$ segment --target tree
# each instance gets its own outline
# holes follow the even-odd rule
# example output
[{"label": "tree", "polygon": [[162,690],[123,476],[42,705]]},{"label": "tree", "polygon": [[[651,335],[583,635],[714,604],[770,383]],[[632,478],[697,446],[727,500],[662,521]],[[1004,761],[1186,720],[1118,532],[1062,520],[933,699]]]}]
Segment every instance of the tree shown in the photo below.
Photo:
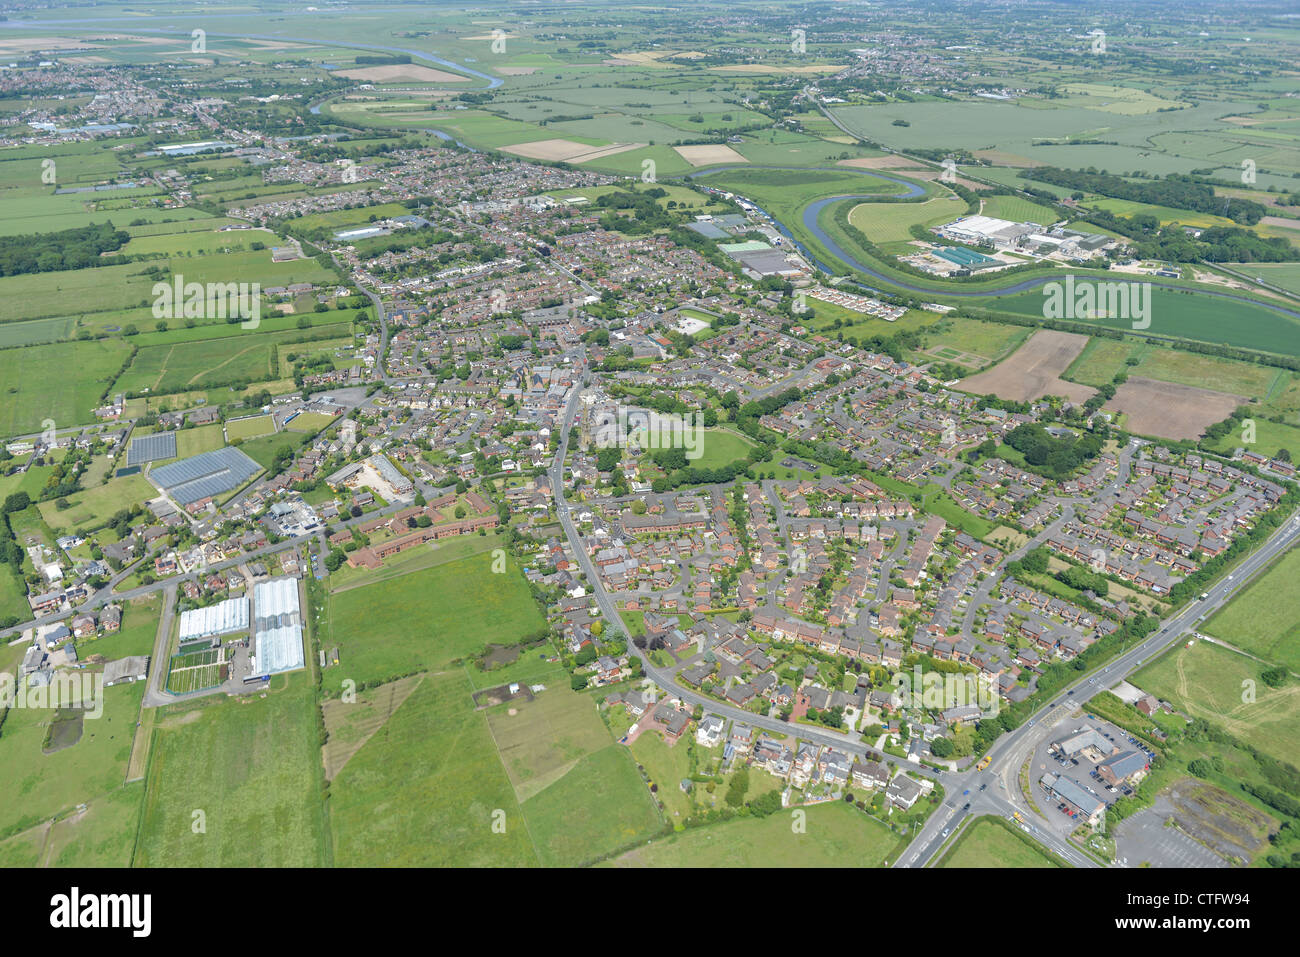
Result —
[{"label": "tree", "polygon": [[938,758],[946,758],[951,756],[953,752],[953,743],[947,738],[940,737],[934,739],[930,745],[931,753]]}]

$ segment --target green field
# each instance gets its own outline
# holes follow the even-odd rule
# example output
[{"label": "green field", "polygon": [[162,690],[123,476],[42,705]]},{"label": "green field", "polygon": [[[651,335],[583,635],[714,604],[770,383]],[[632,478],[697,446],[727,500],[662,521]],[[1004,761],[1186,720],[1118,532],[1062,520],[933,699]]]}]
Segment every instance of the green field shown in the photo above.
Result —
[{"label": "green field", "polygon": [[[1140,671],[1132,680],[1138,687],[1172,703],[1175,708],[1195,718],[1203,718],[1223,728],[1240,740],[1290,764],[1300,765],[1300,684],[1293,676],[1279,689],[1270,688],[1259,678],[1266,665],[1204,641],[1198,641],[1191,647],[1179,646]],[[1248,700],[1247,689],[1245,682],[1253,682],[1255,701]]]},{"label": "green field", "polygon": [[1063,866],[1038,844],[1022,834],[1011,824],[1001,818],[980,817],[967,827],[954,842],[936,866],[943,868],[1050,868]]},{"label": "green field", "polygon": [[41,502],[39,508],[42,516],[51,529],[60,532],[81,528],[92,530],[107,524],[114,514],[124,508],[142,503],[157,496],[157,492],[142,475],[134,475],[122,478],[115,478],[103,485],[91,488],[68,497],[71,507],[61,510],[55,501]]},{"label": "green field", "polygon": [[864,203],[854,206],[849,213],[849,222],[864,233],[870,241],[878,245],[889,243],[906,243],[914,240],[910,229],[913,225],[934,226],[949,222],[963,215],[966,209],[966,202],[948,193],[920,203]]},{"label": "green field", "polygon": [[[1170,382],[1194,386],[1259,399],[1269,396],[1279,381],[1288,375],[1285,371],[1272,367],[1183,351],[1159,344],[1129,339],[1122,340],[1094,337],[1066,371],[1067,378],[1089,385],[1099,386],[1111,382],[1119,372]],[[1130,366],[1128,359],[1137,360]]]},{"label": "green field", "polygon": [[831,802],[806,808],[806,833],[793,833],[791,811],[783,810],[763,818],[745,818],[675,834],[623,854],[611,863],[616,866],[671,867],[818,867],[857,868],[881,866],[898,844],[898,836],[860,811],[842,802]]},{"label": "green field", "polygon": [[493,556],[486,552],[400,577],[331,594],[321,644],[341,648],[342,674],[364,687],[416,672],[446,667],[451,661],[478,653],[491,643],[509,645],[542,628],[543,621],[517,567],[508,559],[506,574],[492,574]]},{"label": "green field", "polygon": [[1013,222],[1031,222],[1046,226],[1050,226],[1062,217],[1049,207],[1019,196],[995,195],[984,200],[982,214],[987,216],[1009,220]]},{"label": "green field", "polygon": [[1292,549],[1204,624],[1204,632],[1221,639],[1244,651],[1273,663],[1283,665],[1293,672],[1300,671],[1300,549]]},{"label": "green field", "polygon": [[[1145,334],[1217,343],[1290,356],[1300,355],[1300,321],[1289,319],[1262,306],[1162,288],[1152,287],[1150,304],[1150,327]],[[989,307],[1029,316],[1042,318],[1045,296],[1040,288],[989,300]],[[1090,321],[1106,327],[1131,331],[1131,322],[1117,317]]]},{"label": "green field", "polygon": [[[330,783],[330,814],[334,864],[345,867],[392,866],[535,866],[539,858],[508,778],[500,762],[484,713],[474,711],[466,678],[460,670],[427,676],[386,722],[381,732],[370,738]],[[493,832],[494,819],[504,822],[504,833]]]},{"label": "green field", "polygon": [[[323,777],[313,688],[306,674],[277,678],[269,694],[245,700],[217,698],[197,710],[159,717],[152,747],[135,866],[305,867],[327,864],[325,826],[321,792]],[[205,813],[206,831],[195,834],[195,810]]]},{"label": "green field", "polygon": [[260,330],[239,331],[237,326],[225,326],[236,331],[223,338],[142,346],[127,369],[114,385],[114,390],[126,393],[164,393],[219,386],[234,382],[260,382],[278,378],[278,366],[272,362],[273,347],[282,349],[295,342],[346,335],[350,328],[343,323],[304,330],[265,333]]},{"label": "green field", "polygon": [[[94,420],[91,412],[101,401],[130,353],[130,347],[121,341],[102,340],[90,342],[73,342],[31,346],[21,351],[22,362],[0,362],[0,437],[39,432],[45,419],[53,419],[59,428]],[[51,383],[58,383],[59,388],[51,388]]]},{"label": "green field", "polygon": [[43,753],[48,724],[54,713],[48,708],[9,708],[0,739],[0,761],[6,769],[7,792],[19,799],[0,802],[0,836],[8,837],[74,808],[77,804],[112,793],[123,784],[144,689],[143,682],[104,689],[103,715],[97,719],[84,718],[81,738],[74,744],[48,754]]}]

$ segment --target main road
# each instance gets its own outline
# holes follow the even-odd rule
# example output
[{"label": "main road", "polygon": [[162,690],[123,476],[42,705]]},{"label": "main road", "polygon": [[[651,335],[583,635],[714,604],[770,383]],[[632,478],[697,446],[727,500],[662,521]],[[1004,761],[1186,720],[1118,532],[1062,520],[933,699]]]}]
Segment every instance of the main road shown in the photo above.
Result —
[{"label": "main road", "polygon": [[[1029,806],[1019,789],[1019,771],[1037,748],[1052,733],[1054,727],[1091,696],[1114,685],[1186,635],[1229,600],[1255,576],[1300,540],[1300,515],[1291,517],[1257,550],[1148,637],[1126,649],[1100,669],[1087,674],[1061,690],[1020,727],[999,737],[988,753],[991,760],[985,771],[946,772],[939,777],[950,794],[971,793],[953,799],[951,812],[933,814],[895,866],[920,867],[930,862],[951,832],[965,817],[1019,811],[1033,830],[1034,837],[1074,864],[1095,867],[1095,862],[1064,841]],[[1034,787],[1034,776],[1030,774],[1030,787]]]}]

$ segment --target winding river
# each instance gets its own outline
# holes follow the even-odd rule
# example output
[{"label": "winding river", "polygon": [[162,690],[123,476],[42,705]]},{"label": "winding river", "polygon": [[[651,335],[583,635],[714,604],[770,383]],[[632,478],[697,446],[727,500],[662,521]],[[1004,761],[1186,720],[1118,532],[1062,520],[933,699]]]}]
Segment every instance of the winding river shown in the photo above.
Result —
[{"label": "winding river", "polygon": [[[829,205],[846,200],[878,201],[895,198],[898,194],[878,194],[844,194],[820,199],[803,208],[801,215],[801,227],[813,236],[834,256],[855,270],[888,284],[893,288],[921,294],[950,298],[973,299],[997,298],[1033,289],[1064,277],[1045,276],[1020,280],[995,290],[977,291],[946,289],[917,285],[885,274],[860,260],[825,232],[817,220]],[[1300,311],[1231,292],[1188,287],[1152,281],[1152,287],[1235,301],[1268,309],[1300,320]],[[760,210],[771,220],[777,230],[820,270],[832,274],[836,271],[795,237],[787,225],[758,204],[746,197],[746,201]],[[924,190],[913,183],[876,172],[840,167],[832,171],[843,173],[851,173],[901,185],[909,189],[904,198],[914,198],[924,194]],[[735,165],[702,170],[687,175],[689,179],[735,170],[756,169],[793,170],[797,168]],[[893,294],[889,288],[882,289],[858,282],[862,288],[881,294]]]}]

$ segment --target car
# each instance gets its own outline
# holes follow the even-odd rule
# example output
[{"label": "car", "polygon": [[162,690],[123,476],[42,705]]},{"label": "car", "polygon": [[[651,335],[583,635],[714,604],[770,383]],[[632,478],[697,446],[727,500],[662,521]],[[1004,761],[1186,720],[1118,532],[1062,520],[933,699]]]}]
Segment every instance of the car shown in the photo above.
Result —
[{"label": "car", "polygon": [[1076,690],[1072,689],[1067,692],[1068,697],[1074,695],[1075,691]]},{"label": "car", "polygon": [[984,791],[987,787],[987,783],[982,783],[979,788],[979,791]]},{"label": "car", "polygon": [[963,810],[969,810],[971,806],[971,802],[968,802],[963,805]]},{"label": "car", "polygon": [[945,828],[942,833],[942,837],[946,837],[950,834],[950,829],[946,828]]},{"label": "car", "polygon": [[970,789],[966,789],[963,793],[963,796],[966,796],[970,794]]},{"label": "car", "polygon": [[1080,761],[1076,758],[1072,758],[1071,760],[1070,758],[1072,766],[1078,766]]}]

